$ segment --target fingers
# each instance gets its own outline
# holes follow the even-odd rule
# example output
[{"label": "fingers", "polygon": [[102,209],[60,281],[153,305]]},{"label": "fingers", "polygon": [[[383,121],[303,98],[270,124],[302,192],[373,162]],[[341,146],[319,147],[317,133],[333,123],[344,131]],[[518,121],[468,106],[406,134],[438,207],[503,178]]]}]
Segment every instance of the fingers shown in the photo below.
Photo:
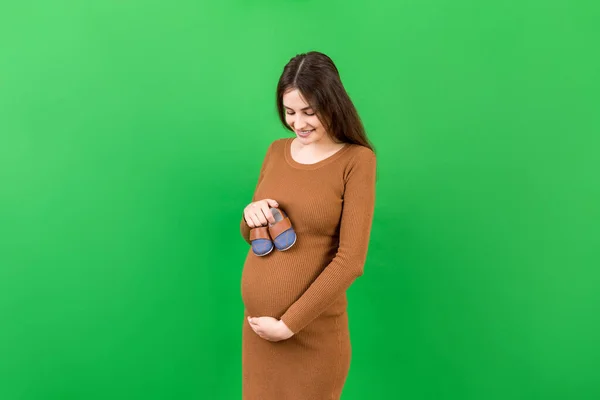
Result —
[{"label": "fingers", "polygon": [[[276,221],[271,211],[270,210],[271,206],[276,208],[280,206],[279,205],[277,201],[272,199],[264,199],[267,204],[267,213],[265,213],[269,222],[269,223],[274,224]],[[263,211],[264,213],[264,208]]]},{"label": "fingers", "polygon": [[270,208],[267,202],[263,202],[260,207],[262,212],[266,218],[265,225],[268,223],[273,224],[276,222],[271,211],[270,212]]},{"label": "fingers", "polygon": [[245,208],[244,213],[244,218],[246,222],[247,225],[251,228],[259,227],[262,226],[266,225],[266,221],[265,219],[262,223],[257,214],[256,207],[254,203],[252,203]]},{"label": "fingers", "polygon": [[269,224],[273,224],[276,222],[270,210],[271,207],[278,207],[278,202],[272,199],[264,199],[252,203],[247,206],[244,211],[244,217],[246,222],[250,228],[253,228],[261,226],[266,226]]},{"label": "fingers", "polygon": [[[254,207],[250,209],[250,216],[251,220],[254,225],[254,227],[257,227],[262,226],[267,224],[261,220],[259,216],[257,214]],[[263,219],[264,221],[264,216]]]},{"label": "fingers", "polygon": [[255,209],[256,216],[262,227],[268,225],[267,217],[267,214],[265,214],[265,207],[263,202],[259,202],[261,203],[255,205],[254,209]]},{"label": "fingers", "polygon": [[250,322],[250,326],[253,331],[260,337],[264,339],[268,339],[267,338],[264,332],[259,326],[259,325],[253,322]]},{"label": "fingers", "polygon": [[260,329],[260,325],[258,323],[255,318],[249,317],[248,316],[248,321],[251,327],[254,331],[258,333],[258,332],[256,331]]},{"label": "fingers", "polygon": [[263,339],[270,341],[276,341],[272,337],[267,334],[264,329],[260,326],[259,320],[260,319],[256,318],[249,317],[247,318],[251,328],[257,335]]},{"label": "fingers", "polygon": [[249,228],[254,228],[256,227],[254,223],[250,217],[250,216],[246,211],[244,214],[244,219]]}]

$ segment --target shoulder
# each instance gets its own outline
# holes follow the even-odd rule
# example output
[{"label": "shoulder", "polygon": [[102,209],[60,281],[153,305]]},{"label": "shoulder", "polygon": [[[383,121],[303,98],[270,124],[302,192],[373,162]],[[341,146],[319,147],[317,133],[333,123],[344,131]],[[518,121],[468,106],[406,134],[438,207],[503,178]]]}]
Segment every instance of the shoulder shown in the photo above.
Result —
[{"label": "shoulder", "polygon": [[267,152],[271,152],[281,150],[279,149],[284,149],[287,142],[288,142],[289,138],[281,138],[273,141],[272,141],[268,147]]},{"label": "shoulder", "polygon": [[353,179],[357,179],[361,181],[370,179],[376,175],[376,171],[377,165],[375,153],[370,148],[355,144],[350,144],[350,147],[347,152],[347,160],[344,172],[344,178],[346,182]]},{"label": "shoulder", "polygon": [[283,154],[281,153],[285,148],[285,144],[287,140],[286,138],[281,138],[283,139],[277,139],[271,142],[268,146],[265,153],[265,161],[269,159],[274,154]]},{"label": "shoulder", "polygon": [[361,145],[353,144],[349,144],[350,148],[348,151],[350,158],[350,164],[363,163],[376,163],[376,156],[374,152],[369,148]]}]

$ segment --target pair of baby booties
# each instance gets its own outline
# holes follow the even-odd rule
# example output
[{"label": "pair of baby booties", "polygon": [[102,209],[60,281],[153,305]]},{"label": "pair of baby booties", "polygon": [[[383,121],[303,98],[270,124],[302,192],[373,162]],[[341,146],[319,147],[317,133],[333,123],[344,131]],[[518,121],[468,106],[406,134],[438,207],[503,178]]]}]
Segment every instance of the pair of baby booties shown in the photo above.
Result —
[{"label": "pair of baby booties", "polygon": [[250,240],[253,253],[258,256],[265,256],[272,252],[274,248],[280,251],[284,251],[289,249],[295,244],[297,237],[295,231],[287,214],[281,209],[274,207],[270,209],[276,222],[267,226],[256,227],[250,230]]}]

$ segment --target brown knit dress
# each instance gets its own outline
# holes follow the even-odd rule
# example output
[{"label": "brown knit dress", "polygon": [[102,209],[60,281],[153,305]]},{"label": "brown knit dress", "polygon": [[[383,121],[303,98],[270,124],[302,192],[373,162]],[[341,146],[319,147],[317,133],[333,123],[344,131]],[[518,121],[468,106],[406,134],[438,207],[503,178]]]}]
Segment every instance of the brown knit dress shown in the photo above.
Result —
[{"label": "brown knit dress", "polygon": [[[362,274],[367,252],[374,207],[376,162],[374,153],[366,147],[347,144],[335,154],[314,164],[301,164],[292,159],[290,148],[293,138],[275,140],[269,147],[263,163],[253,200],[274,199],[288,215],[297,234],[297,242],[291,249],[281,252],[275,249],[268,256],[258,257],[249,250],[242,273],[241,290],[245,311],[242,334],[243,399],[248,400],[318,400],[339,399],[349,370],[351,351],[348,323],[346,290],[356,278]],[[246,319],[248,315],[255,317],[268,316],[280,319],[296,334],[289,339],[277,342],[271,342],[261,338],[252,330]],[[250,229],[242,217],[241,234],[247,242]]]}]

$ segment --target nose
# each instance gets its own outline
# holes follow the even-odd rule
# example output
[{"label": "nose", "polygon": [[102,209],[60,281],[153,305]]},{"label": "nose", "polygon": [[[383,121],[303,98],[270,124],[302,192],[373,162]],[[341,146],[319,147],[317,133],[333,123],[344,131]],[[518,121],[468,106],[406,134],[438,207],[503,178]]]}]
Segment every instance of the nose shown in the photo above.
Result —
[{"label": "nose", "polygon": [[294,120],[294,128],[298,130],[303,130],[301,129],[305,128],[303,119],[301,113],[296,113]]}]

